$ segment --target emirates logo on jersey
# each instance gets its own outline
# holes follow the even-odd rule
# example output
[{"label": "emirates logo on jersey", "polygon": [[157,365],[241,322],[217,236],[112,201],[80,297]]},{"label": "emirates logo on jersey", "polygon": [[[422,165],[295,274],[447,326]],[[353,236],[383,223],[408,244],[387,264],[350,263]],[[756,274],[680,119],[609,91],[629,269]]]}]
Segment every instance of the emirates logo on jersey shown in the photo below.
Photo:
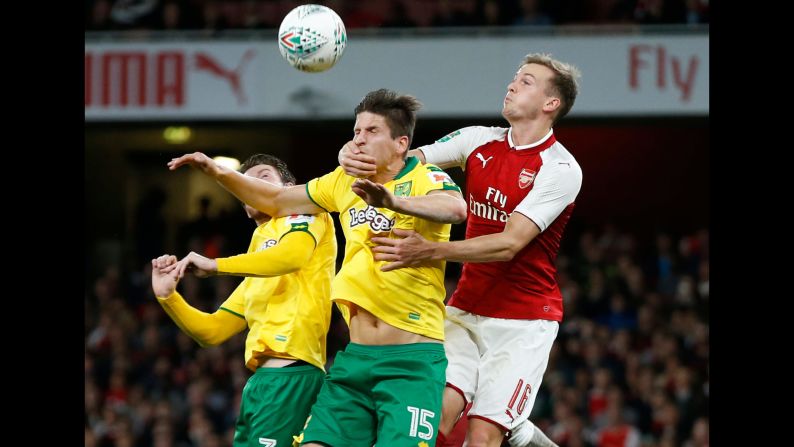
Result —
[{"label": "emirates logo on jersey", "polygon": [[529,169],[523,168],[519,175],[518,184],[521,189],[525,189],[531,185],[536,175],[536,171],[534,171]]}]

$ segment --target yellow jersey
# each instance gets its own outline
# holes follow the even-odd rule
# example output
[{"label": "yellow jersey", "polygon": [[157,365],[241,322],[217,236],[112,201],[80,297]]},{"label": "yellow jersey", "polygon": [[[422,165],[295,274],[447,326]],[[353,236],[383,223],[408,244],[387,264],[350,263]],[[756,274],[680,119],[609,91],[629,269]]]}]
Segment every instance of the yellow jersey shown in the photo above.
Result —
[{"label": "yellow jersey", "polygon": [[[451,225],[397,213],[388,209],[371,207],[350,189],[356,178],[347,175],[340,166],[333,172],[312,180],[306,185],[308,197],[316,204],[327,211],[338,212],[346,241],[343,265],[333,281],[331,298],[338,304],[354,303],[389,324],[404,330],[444,341],[443,323],[445,314],[443,301],[445,297],[444,278],[445,261],[426,261],[418,265],[385,272],[379,268],[387,262],[374,260],[371,240],[372,236],[388,236],[393,228],[414,230],[429,241],[448,241]],[[407,157],[405,166],[395,178],[383,185],[397,196],[421,196],[435,190],[460,190],[451,178],[438,167],[428,164],[423,165],[414,157]],[[349,312],[342,312],[347,320]]]},{"label": "yellow jersey", "polygon": [[[246,320],[249,330],[246,340],[245,361],[248,368],[254,370],[261,364],[264,356],[301,359],[324,370],[326,359],[326,337],[330,323],[331,311],[330,292],[331,282],[334,275],[337,248],[333,222],[329,214],[322,213],[315,215],[295,215],[272,219],[256,228],[247,253],[252,253],[269,250],[277,246],[283,238],[293,232],[307,232],[314,240],[316,245],[308,263],[293,272],[271,277],[246,277],[220,308]],[[229,268],[231,258],[219,258],[218,263],[218,272],[234,272],[234,268]],[[289,251],[280,250],[285,256],[289,256]]]}]

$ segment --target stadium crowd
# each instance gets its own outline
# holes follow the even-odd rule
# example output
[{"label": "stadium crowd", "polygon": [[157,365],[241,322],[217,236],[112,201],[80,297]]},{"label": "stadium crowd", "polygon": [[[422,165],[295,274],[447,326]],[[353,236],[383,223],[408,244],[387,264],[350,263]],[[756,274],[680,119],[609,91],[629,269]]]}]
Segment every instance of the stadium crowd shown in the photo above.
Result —
[{"label": "stadium crowd", "polygon": [[[535,25],[696,24],[709,23],[709,0],[443,0],[430,2],[421,0],[318,0],[313,2],[326,5],[338,13],[348,29],[471,26],[531,26]],[[88,0],[85,7],[86,31],[135,30],[202,30],[210,34],[225,30],[242,29],[277,29],[282,19],[291,9],[306,2],[289,0]]]},{"label": "stadium crowd", "polygon": [[[705,447],[709,445],[709,232],[705,229],[680,236],[663,230],[647,236],[610,225],[600,229],[583,231],[572,228],[557,260],[566,313],[530,419],[561,446]],[[107,264],[87,285],[85,299],[85,446],[213,447],[230,445],[242,389],[250,373],[243,364],[243,334],[218,347],[201,348],[171,322],[151,293],[149,262],[138,262],[162,248],[139,239],[137,269]],[[181,228],[177,250],[192,250],[202,253],[234,254],[241,243],[227,237],[234,224],[205,216]],[[197,307],[211,312],[236,285],[240,278],[223,276],[200,280],[188,275],[179,286],[185,298]],[[348,343],[346,325],[335,313],[328,339],[328,367],[334,360],[334,354]],[[447,294],[455,289],[457,268],[448,269]]]}]

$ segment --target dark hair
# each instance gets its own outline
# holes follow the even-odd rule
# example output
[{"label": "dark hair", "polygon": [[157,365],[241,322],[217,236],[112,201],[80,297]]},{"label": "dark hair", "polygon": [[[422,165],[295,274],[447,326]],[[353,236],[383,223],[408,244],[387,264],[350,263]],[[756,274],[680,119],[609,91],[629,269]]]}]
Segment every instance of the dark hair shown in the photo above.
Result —
[{"label": "dark hair", "polygon": [[407,136],[409,140],[408,145],[409,149],[411,144],[416,120],[416,111],[420,109],[422,105],[416,98],[410,95],[401,95],[394,91],[386,89],[378,89],[367,94],[355,109],[355,115],[365,112],[376,114],[384,117],[386,122],[390,129],[390,134],[393,139],[402,136]]},{"label": "dark hair", "polygon": [[277,157],[267,154],[263,154],[256,154],[248,158],[239,168],[239,172],[243,173],[255,166],[260,165],[266,165],[271,166],[277,170],[281,179],[282,183],[291,183],[295,184],[296,180],[293,174],[289,170],[286,163]]}]

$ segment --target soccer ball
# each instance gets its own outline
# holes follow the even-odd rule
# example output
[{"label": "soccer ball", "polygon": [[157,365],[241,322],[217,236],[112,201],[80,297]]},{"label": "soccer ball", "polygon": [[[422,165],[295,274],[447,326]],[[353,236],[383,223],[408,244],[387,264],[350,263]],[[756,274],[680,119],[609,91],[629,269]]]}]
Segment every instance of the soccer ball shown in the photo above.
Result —
[{"label": "soccer ball", "polygon": [[347,44],[347,37],[345,27],[339,16],[332,10],[325,6],[313,4],[307,4],[296,7],[287,14],[280,25],[278,36],[278,44],[281,55],[290,65],[304,72],[321,72],[331,68],[341,57]]}]

